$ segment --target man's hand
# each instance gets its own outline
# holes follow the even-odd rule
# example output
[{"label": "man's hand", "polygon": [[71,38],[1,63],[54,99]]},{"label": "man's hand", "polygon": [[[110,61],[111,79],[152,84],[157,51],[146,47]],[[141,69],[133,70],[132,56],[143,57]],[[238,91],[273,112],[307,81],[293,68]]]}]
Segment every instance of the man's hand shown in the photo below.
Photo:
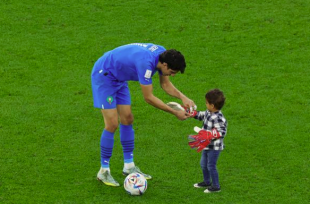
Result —
[{"label": "man's hand", "polygon": [[191,115],[188,110],[185,109],[185,107],[175,102],[168,102],[167,105],[171,108],[177,112],[172,113],[180,120],[184,120],[188,118],[189,117],[191,117]]},{"label": "man's hand", "polygon": [[185,111],[180,111],[182,110],[178,111],[175,111],[174,114],[179,120],[185,120],[190,117],[190,114]]},{"label": "man's hand", "polygon": [[197,111],[195,110],[191,110],[193,111],[186,111],[190,113],[190,117],[195,117],[197,115]]},{"label": "man's hand", "polygon": [[182,97],[184,98],[181,98],[183,104],[183,108],[189,113],[190,113],[191,117],[192,117],[196,116],[197,112],[197,110],[196,112],[197,107],[193,101],[185,96]]},{"label": "man's hand", "polygon": [[191,107],[195,106],[195,104],[192,100],[187,97],[183,95],[181,98],[181,99],[183,103],[186,107]]},{"label": "man's hand", "polygon": [[190,117],[195,117],[197,114],[197,110],[196,112],[197,106],[195,105],[194,107],[188,108],[183,105],[181,107],[188,113],[190,114]]}]

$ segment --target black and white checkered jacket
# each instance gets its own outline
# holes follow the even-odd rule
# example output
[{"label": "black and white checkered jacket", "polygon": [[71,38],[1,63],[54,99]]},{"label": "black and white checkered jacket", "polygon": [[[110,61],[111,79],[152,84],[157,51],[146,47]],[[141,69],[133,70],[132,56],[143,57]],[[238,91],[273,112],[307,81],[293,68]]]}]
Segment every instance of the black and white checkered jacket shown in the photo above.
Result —
[{"label": "black and white checkered jacket", "polygon": [[213,140],[211,142],[204,150],[211,150],[209,149],[218,150],[222,150],[224,149],[224,145],[223,141],[225,136],[227,132],[227,122],[224,116],[221,111],[216,112],[212,113],[207,110],[208,111],[197,111],[197,115],[194,118],[200,121],[203,121],[203,124],[202,129],[211,131],[214,128],[216,128],[218,132],[219,132],[221,136],[219,139]]}]

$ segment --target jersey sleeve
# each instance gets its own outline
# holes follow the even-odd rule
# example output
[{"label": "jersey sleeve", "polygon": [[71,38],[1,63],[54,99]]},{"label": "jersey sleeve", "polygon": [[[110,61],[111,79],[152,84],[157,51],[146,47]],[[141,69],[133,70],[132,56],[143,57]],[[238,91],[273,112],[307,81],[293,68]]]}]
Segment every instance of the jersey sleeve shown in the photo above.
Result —
[{"label": "jersey sleeve", "polygon": [[152,68],[152,63],[150,61],[146,61],[142,60],[140,62],[136,63],[136,67],[138,76],[139,83],[143,85],[148,85],[152,84],[152,78],[154,70]]}]

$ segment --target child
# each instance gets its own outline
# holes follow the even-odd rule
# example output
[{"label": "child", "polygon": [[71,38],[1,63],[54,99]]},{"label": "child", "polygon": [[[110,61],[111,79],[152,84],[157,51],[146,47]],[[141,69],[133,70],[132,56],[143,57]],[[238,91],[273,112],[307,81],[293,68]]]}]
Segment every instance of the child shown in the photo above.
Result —
[{"label": "child", "polygon": [[218,89],[213,89],[205,94],[207,111],[199,111],[192,117],[200,121],[203,121],[203,125],[202,127],[203,131],[210,131],[215,128],[218,132],[220,137],[217,139],[211,140],[210,144],[203,149],[201,158],[200,163],[202,170],[204,180],[202,182],[194,184],[194,187],[199,188],[208,188],[203,192],[207,193],[220,192],[220,188],[218,172],[216,166],[219,156],[224,147],[223,139],[226,134],[227,128],[227,122],[221,110],[225,102],[225,97],[222,91]]}]

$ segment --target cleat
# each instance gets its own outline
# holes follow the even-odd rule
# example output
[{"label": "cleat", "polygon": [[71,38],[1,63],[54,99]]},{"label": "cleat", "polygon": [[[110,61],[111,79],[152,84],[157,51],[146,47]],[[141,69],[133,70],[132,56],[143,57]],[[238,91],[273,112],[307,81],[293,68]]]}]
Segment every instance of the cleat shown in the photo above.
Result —
[{"label": "cleat", "polygon": [[152,179],[152,176],[149,175],[142,172],[141,171],[136,165],[135,167],[133,167],[129,169],[123,169],[123,175],[127,176],[128,175],[132,173],[137,173],[142,174],[145,178],[146,179]]},{"label": "cleat", "polygon": [[105,171],[103,172],[100,168],[100,170],[97,175],[97,180],[101,181],[102,182],[106,185],[116,187],[121,185],[111,176],[110,171]]}]

